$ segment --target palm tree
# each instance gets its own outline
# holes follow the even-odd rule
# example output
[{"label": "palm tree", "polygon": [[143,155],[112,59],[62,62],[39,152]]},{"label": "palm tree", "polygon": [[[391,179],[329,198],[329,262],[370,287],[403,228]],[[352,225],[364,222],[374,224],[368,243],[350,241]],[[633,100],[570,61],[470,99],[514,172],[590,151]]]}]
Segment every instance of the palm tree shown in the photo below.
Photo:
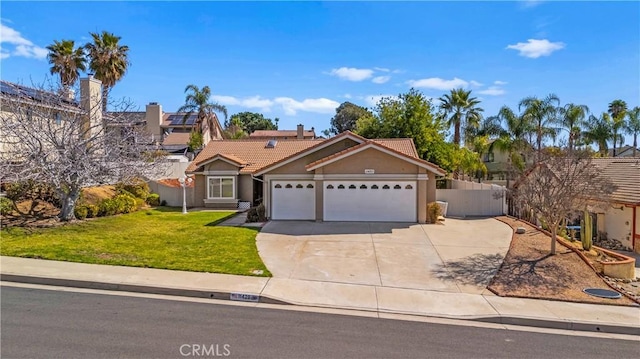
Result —
[{"label": "palm tree", "polygon": [[224,114],[226,121],[227,117],[227,110],[225,106],[217,103],[210,102],[211,91],[209,87],[205,85],[201,90],[195,85],[191,84],[185,87],[185,93],[187,93],[185,100],[185,104],[178,109],[178,112],[184,112],[183,124],[192,113],[197,113],[197,118],[194,124],[194,131],[204,135],[204,123],[208,127],[210,138],[214,138],[216,129],[217,119],[215,112],[220,112]]},{"label": "palm tree", "polygon": [[93,43],[89,43],[84,46],[86,50],[89,58],[89,68],[94,72],[95,78],[101,81],[103,86],[102,103],[104,112],[107,108],[107,98],[110,90],[125,74],[130,64],[128,60],[128,55],[129,47],[125,45],[120,45],[119,42],[121,38],[104,30],[101,34],[95,33],[90,33],[93,39]]},{"label": "palm tree", "polygon": [[523,99],[519,104],[519,108],[523,113],[524,119],[532,125],[532,129],[536,139],[536,150],[539,155],[544,138],[551,138],[555,140],[558,131],[558,127],[552,127],[558,122],[557,118],[558,108],[560,101],[555,94],[550,94],[542,100],[535,97],[528,97]]},{"label": "palm tree", "polygon": [[627,109],[627,105],[625,101],[617,99],[611,102],[608,107],[608,111],[611,116],[612,120],[611,126],[613,138],[613,157],[615,157],[617,148],[618,140],[620,140],[620,146],[622,143],[622,138],[618,134],[621,130],[625,128],[624,120],[626,113]]},{"label": "palm tree", "polygon": [[63,40],[59,41],[55,40],[53,44],[46,47],[49,51],[47,56],[48,62],[53,66],[49,69],[51,74],[59,74],[62,87],[67,92],[75,84],[79,77],[81,71],[86,71],[86,60],[83,48],[80,47],[76,48],[73,40]]},{"label": "palm tree", "polygon": [[640,132],[640,107],[636,106],[631,110],[627,112],[628,121],[626,128],[627,133],[633,135],[633,157],[636,157],[637,145],[638,147],[637,140],[638,135]]},{"label": "palm tree", "polygon": [[559,109],[560,117],[560,123],[563,129],[568,131],[568,146],[569,152],[573,150],[580,138],[582,132],[582,128],[589,112],[589,108],[585,105],[578,105],[571,103]]},{"label": "palm tree", "polygon": [[608,152],[608,146],[607,142],[613,137],[611,122],[612,123],[609,113],[603,112],[601,116],[597,117],[591,114],[587,123],[587,128],[583,135],[588,143],[598,143],[599,154],[602,156],[607,156]]},{"label": "palm tree", "polygon": [[532,131],[532,126],[527,120],[526,114],[517,115],[513,110],[506,106],[502,106],[497,117],[503,122],[503,129],[498,138],[491,144],[491,149],[495,148],[509,154],[513,166],[518,170],[523,170],[525,166],[525,161],[524,154],[530,151],[531,145],[526,139],[526,135]]},{"label": "palm tree", "polygon": [[449,127],[454,127],[454,133],[453,142],[460,148],[461,136],[461,128],[465,135],[465,142],[470,143],[471,139],[468,135],[473,133],[473,130],[477,128],[482,117],[481,113],[483,109],[477,106],[481,102],[474,97],[470,96],[472,90],[466,91],[461,88],[451,90],[450,94],[443,95],[439,100],[442,102],[440,108],[443,112],[443,117],[450,116],[447,121]]}]

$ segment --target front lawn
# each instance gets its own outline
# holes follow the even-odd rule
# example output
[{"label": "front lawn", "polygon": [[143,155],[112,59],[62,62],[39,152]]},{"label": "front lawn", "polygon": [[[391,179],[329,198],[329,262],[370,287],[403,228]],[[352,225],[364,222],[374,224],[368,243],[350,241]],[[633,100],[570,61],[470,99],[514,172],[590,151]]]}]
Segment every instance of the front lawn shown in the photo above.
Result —
[{"label": "front lawn", "polygon": [[214,225],[222,219],[229,216],[233,212],[193,212],[183,215],[179,209],[158,208],[117,216],[100,218],[53,228],[31,229],[15,227],[4,229],[0,232],[0,254],[4,256],[24,257],[87,263],[105,264],[245,275],[254,275],[253,270],[263,270],[263,276],[271,276],[258,255],[255,240],[257,229],[238,227],[219,227]]}]

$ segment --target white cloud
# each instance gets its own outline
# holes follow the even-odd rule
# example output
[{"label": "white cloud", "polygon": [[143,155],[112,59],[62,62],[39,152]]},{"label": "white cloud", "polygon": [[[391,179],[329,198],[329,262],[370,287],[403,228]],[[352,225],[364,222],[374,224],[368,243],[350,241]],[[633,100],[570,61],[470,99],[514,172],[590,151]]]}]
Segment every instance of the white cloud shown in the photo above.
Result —
[{"label": "white cloud", "polygon": [[526,43],[520,42],[514,45],[508,45],[505,49],[511,49],[519,51],[519,55],[530,58],[537,58],[543,56],[548,56],[555,51],[562,49],[567,45],[561,42],[551,42],[546,39],[539,40],[535,39],[528,39]]},{"label": "white cloud", "polygon": [[505,94],[505,90],[500,88],[497,86],[489,86],[487,89],[479,91],[477,92],[480,94],[492,96],[497,96]]},{"label": "white cloud", "polygon": [[270,111],[272,106],[273,106],[273,101],[268,99],[262,98],[259,96],[255,96],[253,97],[247,98],[241,101],[241,105],[245,107],[252,108],[259,108],[263,111],[265,112],[269,112]]},{"label": "white cloud", "polygon": [[379,84],[383,84],[387,82],[391,79],[391,76],[377,76],[379,77],[374,77],[372,80],[373,83]]},{"label": "white cloud", "polygon": [[451,80],[447,80],[439,78],[428,78],[416,80],[412,80],[408,81],[408,84],[413,87],[420,88],[427,88],[441,90],[448,90],[459,87],[467,87],[469,83],[457,77]]},{"label": "white cloud", "polygon": [[373,76],[374,71],[370,69],[362,69],[354,68],[342,67],[340,68],[331,70],[330,75],[339,77],[339,78],[347,80],[356,82],[365,80]]},{"label": "white cloud", "polygon": [[0,24],[0,44],[7,44],[14,45],[16,48],[12,51],[5,51],[3,48],[0,58],[4,59],[9,57],[12,55],[17,56],[21,56],[29,58],[44,59],[48,55],[48,50],[33,44],[32,42],[25,38],[17,31],[3,24]]},{"label": "white cloud", "polygon": [[494,85],[498,85],[499,86],[504,85],[508,84],[506,83],[508,82],[497,80],[495,82],[494,80]]},{"label": "white cloud", "polygon": [[340,105],[338,102],[325,98],[309,99],[305,99],[302,101],[298,101],[292,98],[286,97],[279,97],[274,99],[274,102],[281,105],[286,115],[295,115],[299,111],[329,114],[334,112],[336,108]]},{"label": "white cloud", "polygon": [[227,96],[215,95],[211,96],[212,100],[213,100],[223,105],[228,105],[239,106],[249,108],[258,108],[264,112],[269,112],[274,103],[272,100],[266,99],[259,96],[255,96],[242,99],[237,98],[232,96]]},{"label": "white cloud", "polygon": [[351,99],[352,97],[352,95],[348,93],[346,95],[345,93],[343,97],[347,99]]},{"label": "white cloud", "polygon": [[472,86],[477,87],[483,86],[483,84],[477,81],[473,80],[472,80],[468,83]]},{"label": "white cloud", "polygon": [[211,99],[223,105],[239,105],[241,101],[236,98],[231,96],[226,96],[214,95],[210,97],[213,98]]},{"label": "white cloud", "polygon": [[378,67],[374,67],[374,70],[382,72],[390,72],[391,70],[387,68]]}]

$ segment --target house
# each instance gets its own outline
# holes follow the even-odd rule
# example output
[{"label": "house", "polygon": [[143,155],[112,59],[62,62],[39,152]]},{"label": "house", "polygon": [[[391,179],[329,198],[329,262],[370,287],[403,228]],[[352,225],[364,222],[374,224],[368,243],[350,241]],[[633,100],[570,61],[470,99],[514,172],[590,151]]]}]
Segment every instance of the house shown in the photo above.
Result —
[{"label": "house", "polygon": [[[193,130],[197,117],[196,112],[186,117],[186,113],[170,112],[164,112],[161,105],[156,102],[150,102],[146,107],[144,112],[124,112],[112,113],[115,117],[127,119],[129,123],[138,123],[143,125],[145,130],[152,138],[153,142],[160,146],[164,150],[171,153],[184,153],[188,146],[190,134]],[[212,136],[207,125],[207,120],[203,125],[203,142],[205,146],[210,140],[219,140],[223,139],[223,129],[215,113],[213,113],[213,122],[215,127]]]},{"label": "house", "polygon": [[[43,125],[63,126],[65,117],[72,117],[81,116],[88,130],[86,134],[88,137],[97,131],[101,131],[103,123],[101,82],[92,76],[87,77],[80,79],[80,92],[79,101],[75,100],[72,90],[65,93],[56,93],[40,89],[0,80],[0,116],[7,119],[13,116],[37,120]],[[0,133],[0,157],[14,157],[8,160],[17,160],[11,150],[11,143],[16,140]],[[26,113],[16,113],[20,111],[26,111]]]},{"label": "house", "polygon": [[611,196],[611,204],[605,212],[597,215],[597,228],[598,232],[606,233],[607,238],[618,240],[626,247],[631,248],[635,253],[640,253],[640,158],[598,158],[592,159],[592,164],[598,168],[603,176],[607,178],[617,187]]},{"label": "house", "polygon": [[[629,145],[625,145],[616,149],[616,152],[615,157],[640,157],[640,149],[636,148],[634,152],[634,147]],[[613,148],[608,150],[608,154],[609,158],[614,156],[613,152]]]},{"label": "house", "polygon": [[347,131],[329,139],[299,140],[233,140],[211,141],[189,166],[185,172],[195,175],[195,205],[214,208],[237,208],[239,202],[264,203],[267,217],[277,220],[362,221],[416,222],[425,223],[427,219],[427,203],[436,201],[436,177],[445,175],[445,171],[431,163],[420,159],[411,139],[367,139]]},{"label": "house", "polygon": [[315,131],[313,127],[309,130],[304,130],[304,126],[300,123],[297,127],[297,130],[257,130],[250,134],[248,138],[254,139],[258,139],[267,140],[272,139],[277,140],[300,139],[315,139],[316,137]]}]

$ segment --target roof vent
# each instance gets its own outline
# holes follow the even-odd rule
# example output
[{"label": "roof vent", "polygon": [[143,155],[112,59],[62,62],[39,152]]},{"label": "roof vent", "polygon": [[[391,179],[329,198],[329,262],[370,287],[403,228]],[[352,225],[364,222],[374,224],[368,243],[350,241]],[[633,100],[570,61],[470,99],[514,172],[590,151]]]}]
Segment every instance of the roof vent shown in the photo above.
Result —
[{"label": "roof vent", "polygon": [[277,144],[277,140],[273,139],[272,139],[268,141],[265,147],[266,148],[275,148]]}]

